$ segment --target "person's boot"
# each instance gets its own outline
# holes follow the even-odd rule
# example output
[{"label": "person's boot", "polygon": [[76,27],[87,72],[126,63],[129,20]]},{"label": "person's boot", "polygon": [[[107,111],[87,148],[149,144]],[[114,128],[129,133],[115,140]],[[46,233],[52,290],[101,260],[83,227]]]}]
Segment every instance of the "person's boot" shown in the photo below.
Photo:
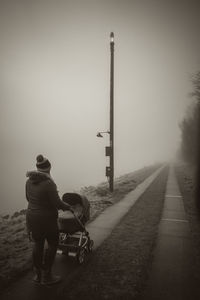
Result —
[{"label": "person's boot", "polygon": [[59,276],[53,275],[51,271],[52,270],[44,270],[42,274],[41,284],[44,285],[52,285],[60,282],[61,281],[61,277]]},{"label": "person's boot", "polygon": [[38,268],[34,268],[35,274],[33,278],[33,280],[34,282],[39,284],[41,281],[41,276],[42,274],[40,269]]}]

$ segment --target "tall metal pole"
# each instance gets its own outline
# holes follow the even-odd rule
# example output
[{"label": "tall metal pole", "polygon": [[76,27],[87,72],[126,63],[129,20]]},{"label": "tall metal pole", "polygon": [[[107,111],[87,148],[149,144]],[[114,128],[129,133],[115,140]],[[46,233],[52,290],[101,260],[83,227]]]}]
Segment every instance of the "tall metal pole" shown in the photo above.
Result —
[{"label": "tall metal pole", "polygon": [[111,32],[110,37],[110,174],[109,187],[111,192],[113,192],[114,188],[114,34],[115,33]]}]

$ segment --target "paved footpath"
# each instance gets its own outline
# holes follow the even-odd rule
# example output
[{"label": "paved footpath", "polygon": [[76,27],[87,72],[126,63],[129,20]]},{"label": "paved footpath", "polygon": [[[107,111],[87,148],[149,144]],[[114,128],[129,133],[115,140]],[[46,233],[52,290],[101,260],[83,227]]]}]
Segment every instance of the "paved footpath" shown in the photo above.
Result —
[{"label": "paved footpath", "polygon": [[182,199],[173,168],[171,165],[168,179],[163,212],[159,227],[159,233],[156,247],[154,253],[154,259],[149,281],[147,285],[147,288],[142,299],[145,300],[193,300],[200,299],[200,291],[193,275],[192,268],[194,261],[193,244],[192,246],[191,234],[188,221],[186,216]]}]

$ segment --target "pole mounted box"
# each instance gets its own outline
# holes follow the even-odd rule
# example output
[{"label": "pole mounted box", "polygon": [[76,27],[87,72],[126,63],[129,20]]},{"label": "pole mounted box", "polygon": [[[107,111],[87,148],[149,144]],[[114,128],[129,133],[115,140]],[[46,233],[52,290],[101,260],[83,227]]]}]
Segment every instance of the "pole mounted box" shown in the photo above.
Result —
[{"label": "pole mounted box", "polygon": [[106,168],[106,177],[110,177],[111,173],[111,169],[108,165]]},{"label": "pole mounted box", "polygon": [[111,147],[107,146],[105,148],[105,155],[107,156],[111,156]]}]

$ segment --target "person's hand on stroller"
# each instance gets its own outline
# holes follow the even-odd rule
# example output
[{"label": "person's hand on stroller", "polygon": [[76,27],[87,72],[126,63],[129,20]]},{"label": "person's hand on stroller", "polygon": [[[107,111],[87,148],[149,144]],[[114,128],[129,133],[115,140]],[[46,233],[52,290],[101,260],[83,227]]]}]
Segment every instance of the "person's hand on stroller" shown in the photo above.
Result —
[{"label": "person's hand on stroller", "polygon": [[67,210],[71,211],[73,213],[74,212],[72,206],[71,206],[68,204],[63,202],[64,206],[63,209],[64,211]]},{"label": "person's hand on stroller", "polygon": [[74,211],[71,205],[69,209],[74,215]]}]

